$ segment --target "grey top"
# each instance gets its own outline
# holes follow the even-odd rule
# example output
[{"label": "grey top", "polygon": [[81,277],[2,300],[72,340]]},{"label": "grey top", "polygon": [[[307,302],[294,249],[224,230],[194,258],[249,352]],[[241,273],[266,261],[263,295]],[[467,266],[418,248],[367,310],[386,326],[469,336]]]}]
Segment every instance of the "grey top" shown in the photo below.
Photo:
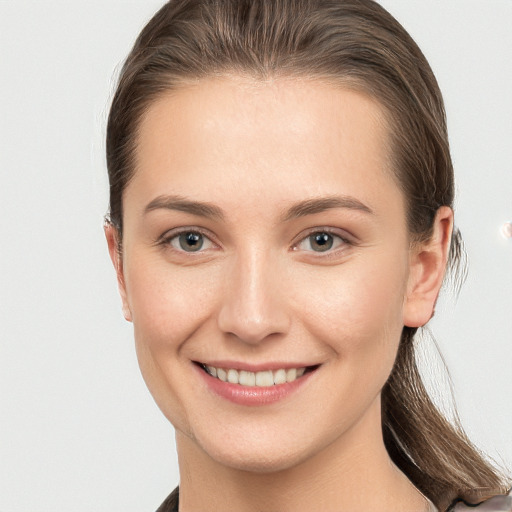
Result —
[{"label": "grey top", "polygon": [[485,501],[480,504],[475,506],[467,505],[461,502],[457,503],[451,510],[454,512],[460,512],[477,510],[479,512],[512,512],[512,491],[508,495],[496,496]]}]

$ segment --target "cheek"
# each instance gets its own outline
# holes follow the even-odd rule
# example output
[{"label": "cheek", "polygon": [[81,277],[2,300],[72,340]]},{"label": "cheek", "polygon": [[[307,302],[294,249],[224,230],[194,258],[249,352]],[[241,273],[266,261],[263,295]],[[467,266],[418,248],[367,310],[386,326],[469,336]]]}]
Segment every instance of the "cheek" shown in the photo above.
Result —
[{"label": "cheek", "polygon": [[193,334],[197,327],[206,321],[212,310],[212,304],[216,295],[217,287],[211,272],[200,271],[196,268],[177,268],[167,264],[159,262],[143,261],[145,262],[134,262],[127,276],[127,289],[137,342],[146,344],[154,350],[176,349]]},{"label": "cheek", "polygon": [[[299,299],[304,306],[302,315],[309,331],[314,332],[317,339],[323,339],[342,358],[357,357],[376,360],[383,357],[393,361],[403,326],[402,314],[406,280],[406,265],[398,263],[396,253],[394,261],[369,257],[325,272],[323,277],[315,276],[315,285],[310,294]],[[301,297],[298,289],[293,296]]]}]

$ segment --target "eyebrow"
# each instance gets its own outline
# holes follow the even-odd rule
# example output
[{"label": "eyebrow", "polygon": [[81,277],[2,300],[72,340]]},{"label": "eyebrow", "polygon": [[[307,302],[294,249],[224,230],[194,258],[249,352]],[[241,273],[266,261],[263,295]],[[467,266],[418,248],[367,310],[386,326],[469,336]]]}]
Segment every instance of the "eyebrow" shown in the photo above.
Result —
[{"label": "eyebrow", "polygon": [[213,219],[224,220],[224,212],[218,207],[209,203],[189,200],[181,196],[175,195],[163,195],[155,198],[146,206],[144,212],[145,214],[158,209],[164,209],[180,211],[194,215]]},{"label": "eyebrow", "polygon": [[[340,208],[360,211],[369,214],[374,215],[373,210],[356,198],[349,196],[341,196],[338,195],[325,197],[308,199],[297,203],[287,210],[282,217],[282,221],[286,222],[294,219],[323,212],[332,209]],[[225,220],[225,215],[221,208],[210,203],[190,200],[178,195],[163,195],[155,198],[145,207],[144,214],[159,209],[175,210],[206,218],[221,220]]]},{"label": "eyebrow", "polygon": [[319,198],[315,198],[302,201],[292,206],[283,217],[284,222],[294,219],[323,212],[331,209],[340,208],[360,211],[368,214],[375,215],[372,209],[354,197],[348,196],[337,196],[331,196]]}]

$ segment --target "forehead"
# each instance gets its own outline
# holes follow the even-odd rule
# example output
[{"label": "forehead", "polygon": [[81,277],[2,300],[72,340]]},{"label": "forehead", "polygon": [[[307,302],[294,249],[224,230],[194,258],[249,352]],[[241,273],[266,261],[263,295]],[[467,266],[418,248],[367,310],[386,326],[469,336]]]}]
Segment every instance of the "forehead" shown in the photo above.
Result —
[{"label": "forehead", "polygon": [[243,196],[246,204],[255,203],[263,196],[267,200],[273,197],[281,204],[311,197],[338,193],[355,196],[364,201],[374,203],[383,198],[383,192],[390,192],[393,201],[401,203],[401,196],[389,170],[388,130],[382,106],[365,94],[316,80],[285,78],[263,81],[232,76],[206,79],[184,86],[165,94],[151,104],[139,126],[134,177],[125,195],[149,200],[161,194],[194,195],[195,199],[213,202],[218,200],[236,203],[235,198]]}]

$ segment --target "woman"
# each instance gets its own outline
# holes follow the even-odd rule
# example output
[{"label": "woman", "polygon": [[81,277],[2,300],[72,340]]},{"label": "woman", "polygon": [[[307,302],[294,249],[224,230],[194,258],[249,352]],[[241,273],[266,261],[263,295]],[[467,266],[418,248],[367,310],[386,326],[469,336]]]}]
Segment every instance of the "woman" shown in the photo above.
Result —
[{"label": "woman", "polygon": [[157,404],[176,429],[181,486],[164,503],[159,511],[355,510],[406,511],[446,510],[484,502],[481,510],[512,510],[506,494],[510,482],[480,455],[461,431],[440,414],[424,389],[414,360],[414,333],[432,317],[447,264],[457,268],[461,242],[453,226],[453,178],[442,98],[433,73],[417,45],[397,22],[373,0],[172,0],[145,26],[124,66],[110,112],[107,137],[107,159],[110,182],[110,213],[106,234],[119,285],[125,318],[133,323],[141,372]]}]

